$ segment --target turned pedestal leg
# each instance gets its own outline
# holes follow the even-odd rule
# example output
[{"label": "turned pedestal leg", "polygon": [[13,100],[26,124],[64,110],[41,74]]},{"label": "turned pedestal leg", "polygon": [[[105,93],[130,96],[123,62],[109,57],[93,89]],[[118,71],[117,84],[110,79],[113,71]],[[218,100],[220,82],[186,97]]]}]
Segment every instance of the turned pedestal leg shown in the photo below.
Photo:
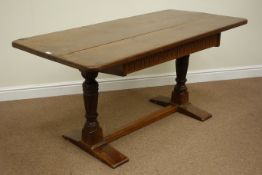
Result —
[{"label": "turned pedestal leg", "polygon": [[109,165],[110,167],[115,168],[120,165],[128,161],[128,158],[109,145],[108,143],[104,143],[103,140],[104,139],[102,129],[99,124],[97,120],[98,112],[97,114],[98,94],[98,84],[95,79],[99,73],[95,72],[82,72],[82,75],[85,79],[83,86],[83,92],[84,102],[86,113],[85,115],[86,121],[83,128],[81,132],[74,133],[68,136],[63,136],[63,137],[81,148],[102,161]]},{"label": "turned pedestal leg", "polygon": [[187,88],[185,84],[187,80],[186,81],[186,76],[188,68],[189,60],[189,55],[176,59],[176,72],[177,76],[176,80],[176,84],[174,88],[172,93],[171,98],[172,99],[160,96],[149,100],[152,102],[162,106],[166,106],[172,104],[176,105],[177,107],[177,111],[184,114],[196,119],[203,121],[208,119],[213,116],[209,113],[189,103],[189,94],[187,90]]},{"label": "turned pedestal leg", "polygon": [[84,104],[86,112],[85,116],[86,120],[86,121],[82,130],[82,141],[90,145],[93,145],[103,140],[103,135],[102,130],[97,120],[98,112],[97,114],[98,94],[98,84],[96,80],[94,79],[97,77],[98,73],[96,72],[92,73],[86,72],[82,72],[82,76],[86,79],[85,80],[83,84],[83,90]]}]

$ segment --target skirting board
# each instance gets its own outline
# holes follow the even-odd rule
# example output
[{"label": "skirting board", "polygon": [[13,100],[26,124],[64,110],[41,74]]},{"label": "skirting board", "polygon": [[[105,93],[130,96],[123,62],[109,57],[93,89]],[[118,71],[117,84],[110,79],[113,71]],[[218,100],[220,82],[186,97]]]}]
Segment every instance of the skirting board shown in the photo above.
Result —
[{"label": "skirting board", "polygon": [[[21,86],[0,88],[0,101],[7,101],[25,99],[37,98],[46,97],[67,95],[76,94],[82,94],[82,81],[75,81],[73,82],[68,82],[56,83],[44,84]],[[166,74],[162,74],[143,76],[128,76],[124,78],[118,78],[98,79],[100,91],[107,91],[128,89],[150,87],[169,85],[174,85],[175,73],[170,73]],[[258,66],[238,67],[223,69],[212,69],[197,71],[189,71],[187,77],[189,83],[203,82],[223,80],[238,79],[245,78],[258,77],[262,77],[262,65],[256,65]]]}]

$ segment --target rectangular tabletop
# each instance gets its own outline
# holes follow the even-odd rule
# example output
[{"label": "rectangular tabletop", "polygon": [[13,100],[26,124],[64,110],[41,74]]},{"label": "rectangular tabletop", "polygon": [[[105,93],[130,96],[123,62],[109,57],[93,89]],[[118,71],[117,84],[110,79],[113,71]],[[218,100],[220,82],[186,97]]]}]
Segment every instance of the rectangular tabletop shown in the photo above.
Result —
[{"label": "rectangular tabletop", "polygon": [[140,58],[168,49],[205,37],[220,33],[223,31],[248,23],[246,19],[196,12],[192,12],[173,10],[166,10],[157,12],[106,22],[52,33],[21,39],[17,40],[13,42],[13,46],[20,49],[51,60],[76,68],[82,70],[99,71],[109,67],[121,65]]}]

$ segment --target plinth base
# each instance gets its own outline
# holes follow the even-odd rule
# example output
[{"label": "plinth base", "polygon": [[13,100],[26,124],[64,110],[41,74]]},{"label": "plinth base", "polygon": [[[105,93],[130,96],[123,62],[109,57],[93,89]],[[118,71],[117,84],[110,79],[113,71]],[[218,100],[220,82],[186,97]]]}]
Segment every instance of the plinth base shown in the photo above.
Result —
[{"label": "plinth base", "polygon": [[[176,105],[177,109],[177,112],[179,112],[186,115],[198,120],[203,121],[204,121],[212,117],[213,116],[209,113],[197,107],[190,103],[186,103],[181,105]],[[158,105],[166,107],[165,106],[171,105],[171,99],[167,97],[163,96],[157,96],[157,97],[150,99],[150,103],[151,102]]]},{"label": "plinth base", "polygon": [[127,157],[118,151],[107,143],[95,146],[93,146],[89,145],[81,140],[81,136],[80,134],[81,132],[80,131],[74,133],[69,136],[70,135],[63,135],[64,138],[69,141],[75,145],[79,147],[93,156],[98,159],[102,161],[108,165],[112,168],[115,168],[129,161],[128,157]]}]

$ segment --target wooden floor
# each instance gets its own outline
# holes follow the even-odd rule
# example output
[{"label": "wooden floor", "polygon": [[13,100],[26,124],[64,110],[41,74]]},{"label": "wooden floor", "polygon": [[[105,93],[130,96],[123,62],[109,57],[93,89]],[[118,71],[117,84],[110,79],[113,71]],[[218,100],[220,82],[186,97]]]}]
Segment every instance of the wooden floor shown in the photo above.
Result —
[{"label": "wooden floor", "polygon": [[[65,140],[60,136],[82,126],[84,109],[81,95],[67,96],[7,102],[0,102],[0,175],[44,175],[48,174],[79,175],[113,175],[169,175],[180,174],[189,175],[193,174],[206,175],[231,175],[235,174],[246,175],[262,175],[262,78],[249,79],[213,82],[192,84],[188,85],[191,102],[213,114],[213,118],[203,123],[178,113],[174,114],[133,133],[113,142],[112,145],[130,158],[129,162],[116,169],[112,169],[100,162]],[[99,119],[103,128],[105,128],[105,134],[109,134],[114,130],[142,116],[161,108],[147,101],[156,95],[170,95],[172,86],[161,87],[129,90],[101,93],[99,100]]]}]

